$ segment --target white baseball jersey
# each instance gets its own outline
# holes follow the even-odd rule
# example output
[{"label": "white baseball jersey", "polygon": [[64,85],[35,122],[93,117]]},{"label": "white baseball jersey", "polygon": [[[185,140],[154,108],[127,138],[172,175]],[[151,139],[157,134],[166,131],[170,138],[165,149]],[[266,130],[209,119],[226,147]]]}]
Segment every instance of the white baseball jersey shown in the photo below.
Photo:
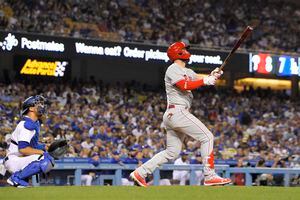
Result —
[{"label": "white baseball jersey", "polygon": [[8,149],[7,154],[8,159],[4,164],[5,168],[11,173],[17,172],[18,171],[22,169],[28,165],[32,162],[37,160],[41,158],[41,156],[37,154],[33,155],[26,156],[22,155],[19,151],[19,146],[20,142],[24,142],[28,143],[30,147],[37,149],[44,149],[44,145],[38,143],[40,125],[39,121],[34,121],[32,120],[28,117],[24,117],[22,121],[19,122],[16,128],[12,134],[11,141],[11,143]]},{"label": "white baseball jersey", "polygon": [[193,70],[186,68],[180,67],[178,64],[174,63],[173,64],[169,66],[165,74],[165,85],[168,105],[181,105],[190,108],[193,99],[193,95],[191,91],[190,90],[184,91],[181,90],[175,85],[178,81],[183,80],[194,80],[198,79],[197,75]]},{"label": "white baseball jersey", "polygon": [[[37,121],[35,126],[32,126],[33,122],[28,118],[26,118],[26,119],[19,122],[16,128],[12,134],[11,140],[12,140],[7,152],[7,156],[14,155],[18,156],[22,156],[22,155],[19,151],[18,145],[17,145],[20,141],[27,142],[28,142],[31,147],[36,148],[37,144],[38,134],[36,136],[36,131],[39,130],[39,124]],[[30,128],[29,129],[27,124],[25,129],[25,123],[30,123],[30,124]]]}]

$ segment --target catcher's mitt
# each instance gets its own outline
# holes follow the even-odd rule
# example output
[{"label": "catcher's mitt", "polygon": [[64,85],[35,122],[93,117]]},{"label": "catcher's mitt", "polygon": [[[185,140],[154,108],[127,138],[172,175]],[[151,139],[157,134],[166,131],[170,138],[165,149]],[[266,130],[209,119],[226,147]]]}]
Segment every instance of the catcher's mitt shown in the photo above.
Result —
[{"label": "catcher's mitt", "polygon": [[54,159],[58,159],[62,158],[67,151],[68,149],[68,144],[66,140],[60,139],[62,140],[57,140],[52,143],[51,144],[49,148],[48,149],[49,156],[50,154]]}]

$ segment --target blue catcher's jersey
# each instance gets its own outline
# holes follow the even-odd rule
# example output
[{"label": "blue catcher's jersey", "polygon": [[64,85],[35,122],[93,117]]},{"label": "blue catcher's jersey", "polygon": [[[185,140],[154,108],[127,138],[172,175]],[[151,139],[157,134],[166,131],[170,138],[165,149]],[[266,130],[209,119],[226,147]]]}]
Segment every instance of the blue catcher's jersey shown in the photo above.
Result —
[{"label": "blue catcher's jersey", "polygon": [[39,144],[38,142],[39,138],[40,126],[40,122],[38,121],[34,121],[28,117],[25,116],[18,124],[16,128],[12,134],[10,147],[9,145],[7,156],[11,155],[22,156],[22,155],[19,151],[20,145],[21,143],[26,144],[30,144],[27,146],[29,146],[36,149],[44,149],[44,145]]}]

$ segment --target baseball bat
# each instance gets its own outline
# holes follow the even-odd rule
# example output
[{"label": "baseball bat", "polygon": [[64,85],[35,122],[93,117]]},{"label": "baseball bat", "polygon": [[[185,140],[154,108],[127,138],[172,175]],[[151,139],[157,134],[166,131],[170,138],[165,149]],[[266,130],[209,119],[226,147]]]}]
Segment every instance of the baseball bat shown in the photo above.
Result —
[{"label": "baseball bat", "polygon": [[224,70],[223,69],[227,63],[228,61],[239,47],[240,47],[241,43],[248,37],[253,30],[254,29],[250,26],[247,26],[246,28],[239,39],[235,44],[233,48],[226,58],[225,59],[220,68],[220,70]]}]

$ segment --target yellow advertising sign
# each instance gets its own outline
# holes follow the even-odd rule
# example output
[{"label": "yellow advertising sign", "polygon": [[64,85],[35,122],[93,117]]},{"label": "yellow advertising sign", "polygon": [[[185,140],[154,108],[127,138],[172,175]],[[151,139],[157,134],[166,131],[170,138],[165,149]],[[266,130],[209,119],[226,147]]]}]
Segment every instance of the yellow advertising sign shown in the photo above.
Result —
[{"label": "yellow advertising sign", "polygon": [[69,63],[65,61],[62,62],[58,61],[39,61],[35,60],[27,59],[26,63],[25,63],[20,72],[20,74],[33,75],[49,76],[53,76],[57,77],[60,76],[60,77],[64,76],[65,67]]}]

